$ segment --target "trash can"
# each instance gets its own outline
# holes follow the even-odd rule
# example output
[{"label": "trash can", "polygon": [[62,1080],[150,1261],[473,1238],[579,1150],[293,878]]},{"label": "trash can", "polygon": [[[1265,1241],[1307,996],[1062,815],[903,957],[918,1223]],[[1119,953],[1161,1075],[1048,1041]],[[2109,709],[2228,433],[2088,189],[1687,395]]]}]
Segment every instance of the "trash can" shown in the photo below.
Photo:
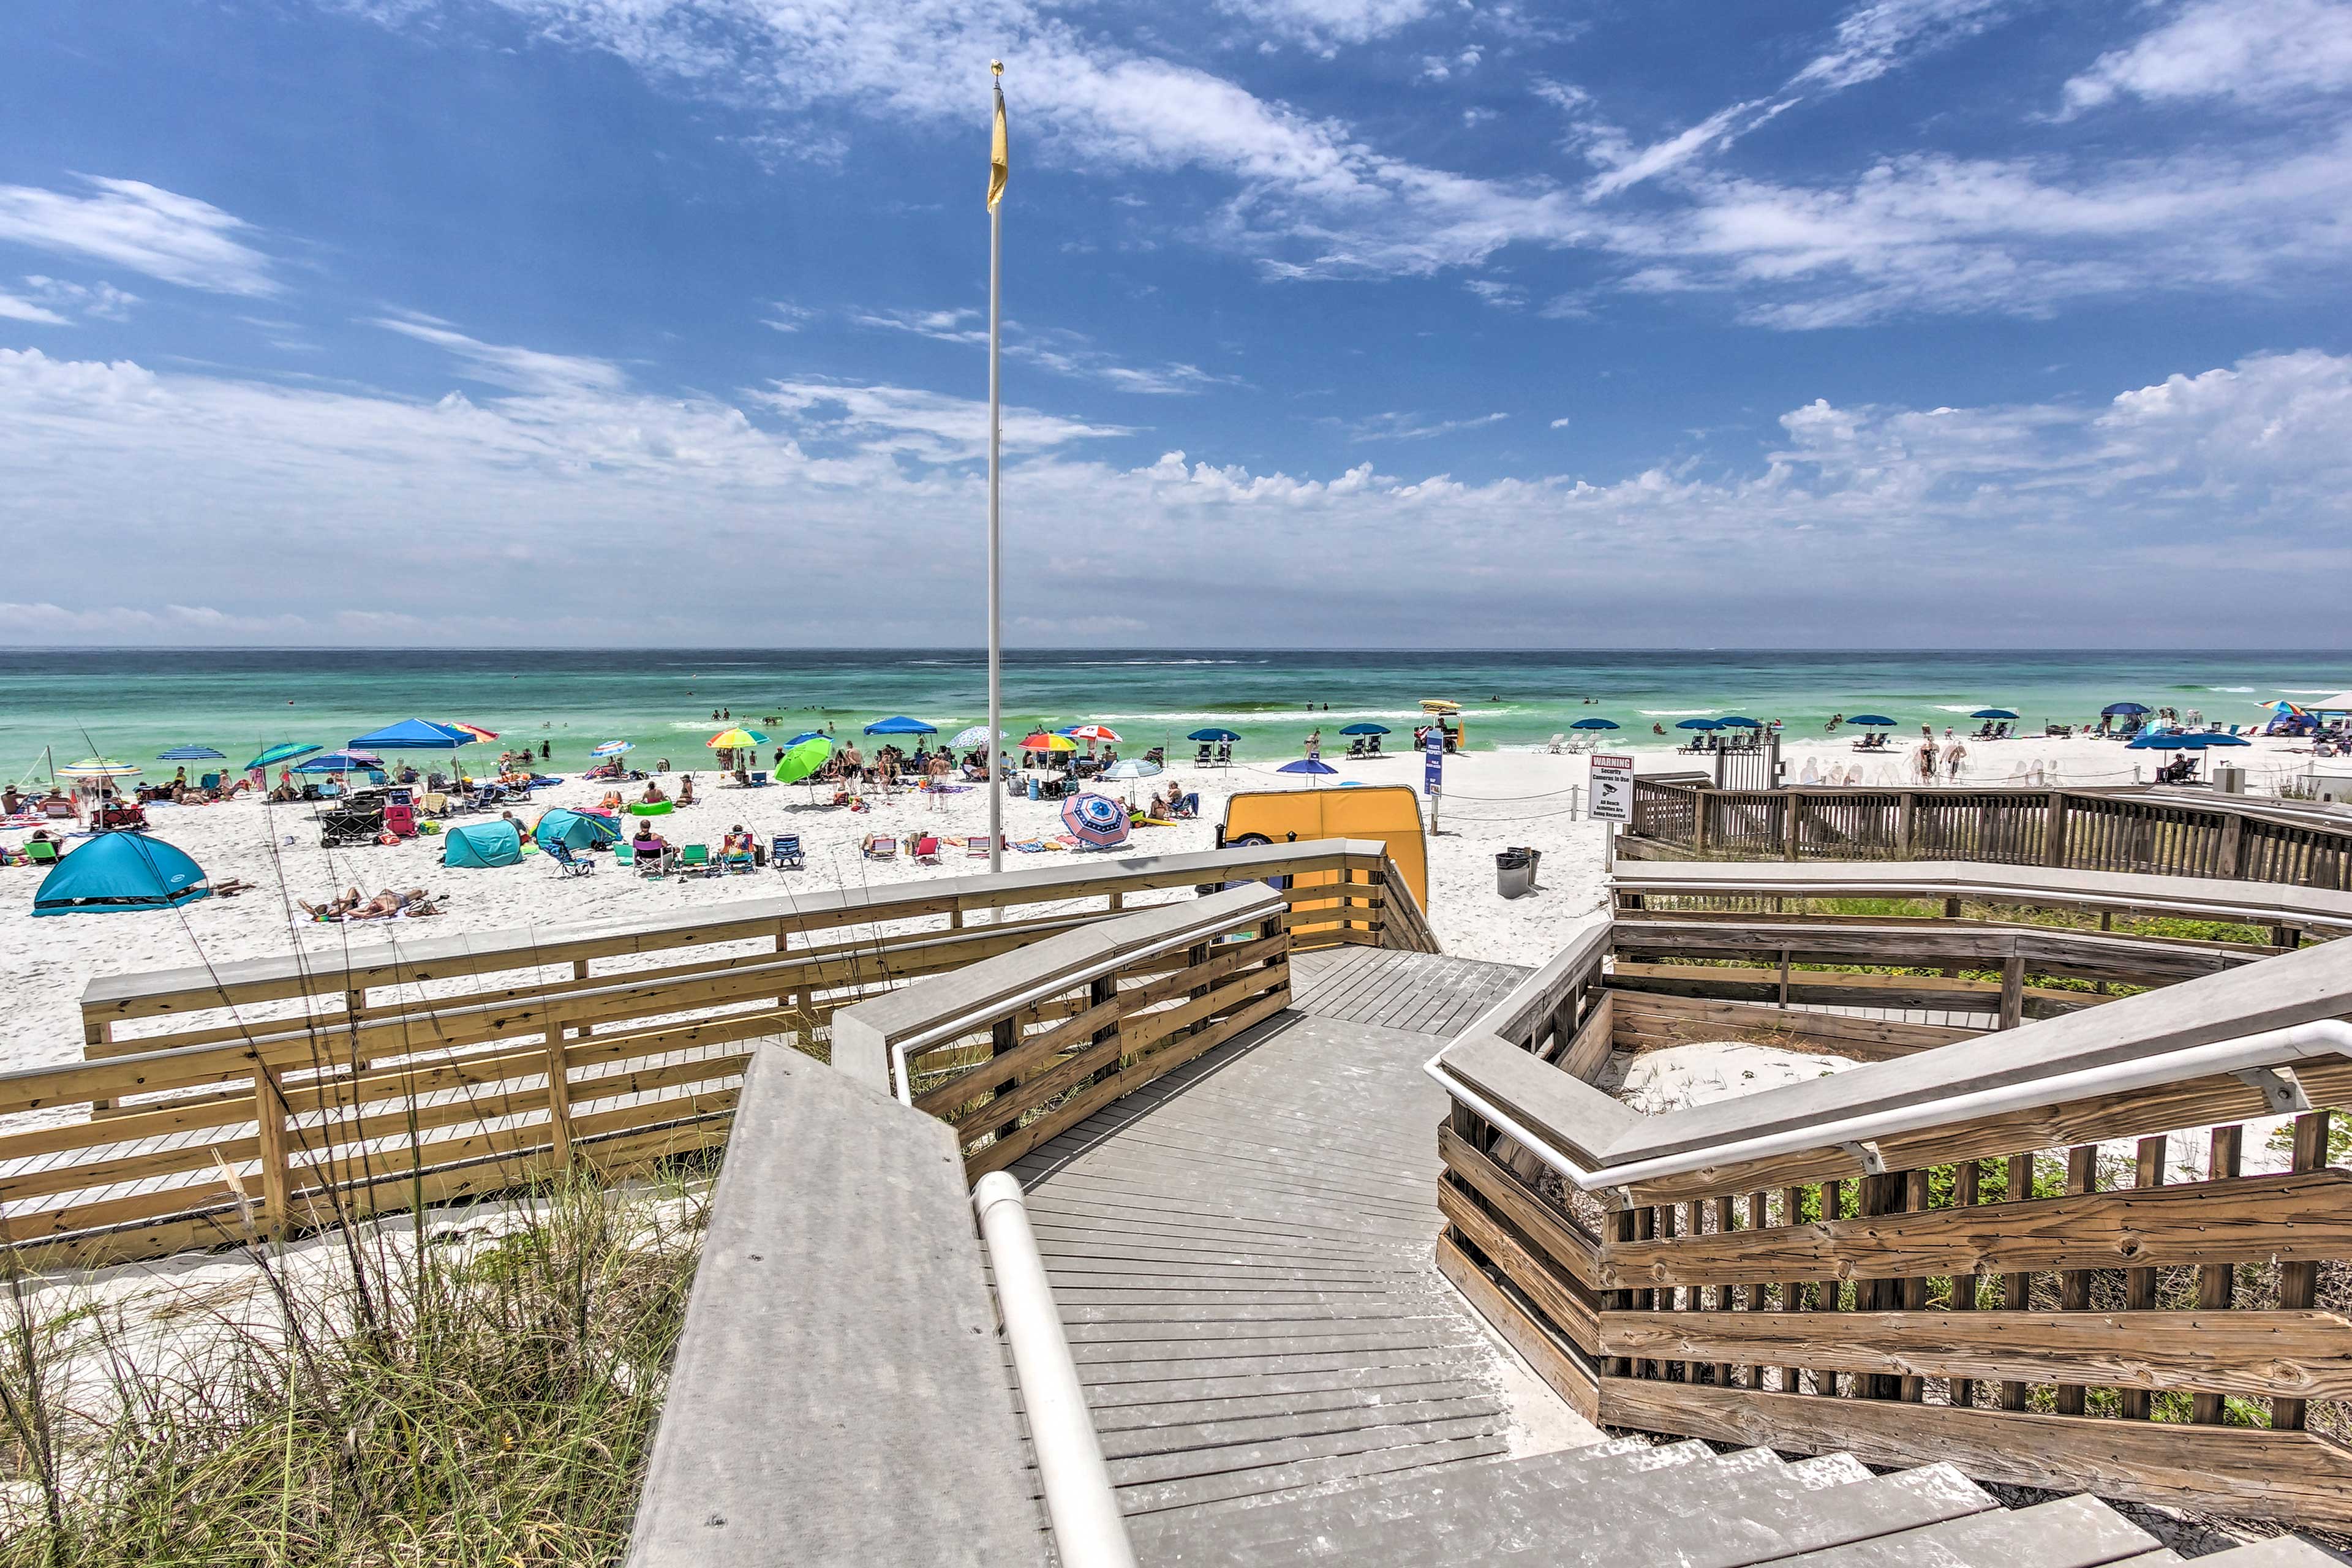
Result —
[{"label": "trash can", "polygon": [[2210,787],[2215,794],[2245,795],[2245,773],[2242,766],[2231,764],[2218,764],[2211,770]]},{"label": "trash can", "polygon": [[1529,847],[1513,847],[1496,854],[1497,892],[1504,899],[1514,899],[1533,891],[1540,851]]}]

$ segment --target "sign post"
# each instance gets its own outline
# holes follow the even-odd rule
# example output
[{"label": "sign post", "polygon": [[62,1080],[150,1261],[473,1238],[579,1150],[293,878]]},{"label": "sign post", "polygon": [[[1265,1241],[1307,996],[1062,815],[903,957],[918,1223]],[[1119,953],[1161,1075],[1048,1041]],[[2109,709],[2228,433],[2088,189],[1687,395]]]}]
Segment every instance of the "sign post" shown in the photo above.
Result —
[{"label": "sign post", "polygon": [[1631,821],[1635,759],[1629,755],[1595,753],[1591,759],[1591,819],[1607,824],[1603,867],[1613,870],[1616,825]]},{"label": "sign post", "polygon": [[1443,725],[1439,723],[1429,727],[1423,740],[1424,763],[1424,792],[1430,802],[1430,832],[1437,832],[1442,793],[1444,738]]}]

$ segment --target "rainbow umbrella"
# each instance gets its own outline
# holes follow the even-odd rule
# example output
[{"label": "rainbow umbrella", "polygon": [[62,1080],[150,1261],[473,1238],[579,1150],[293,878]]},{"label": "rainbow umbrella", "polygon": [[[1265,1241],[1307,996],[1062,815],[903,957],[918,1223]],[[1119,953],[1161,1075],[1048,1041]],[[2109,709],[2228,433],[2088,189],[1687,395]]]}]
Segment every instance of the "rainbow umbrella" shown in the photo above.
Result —
[{"label": "rainbow umbrella", "polygon": [[469,735],[478,742],[488,742],[499,739],[498,732],[478,725],[464,721],[446,721],[446,728]]},{"label": "rainbow umbrella", "polygon": [[1065,826],[1081,843],[1096,848],[1111,848],[1127,840],[1131,824],[1125,805],[1107,796],[1088,793],[1073,796],[1064,802],[1061,814]]},{"label": "rainbow umbrella", "polygon": [[1040,731],[1025,737],[1020,744],[1024,751],[1039,752],[1047,751],[1074,752],[1077,749],[1076,742],[1065,735]]},{"label": "rainbow umbrella", "polygon": [[769,737],[762,732],[738,727],[725,730],[711,737],[707,742],[707,746],[715,750],[742,750],[754,748],[767,743]]}]

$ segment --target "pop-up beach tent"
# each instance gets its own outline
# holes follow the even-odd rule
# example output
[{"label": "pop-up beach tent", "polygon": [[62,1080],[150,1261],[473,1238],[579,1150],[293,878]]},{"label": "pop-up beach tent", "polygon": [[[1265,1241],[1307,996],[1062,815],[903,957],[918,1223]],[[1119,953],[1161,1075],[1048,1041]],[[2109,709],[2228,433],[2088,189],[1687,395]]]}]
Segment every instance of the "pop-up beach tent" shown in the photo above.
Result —
[{"label": "pop-up beach tent", "polygon": [[572,850],[583,850],[615,841],[621,835],[619,825],[612,819],[559,807],[543,812],[533,829],[532,836],[543,848],[560,842]]},{"label": "pop-up beach tent", "polygon": [[169,909],[209,896],[205,872],[191,857],[176,847],[131,830],[101,835],[64,857],[43,879],[31,911],[37,917],[76,913],[121,912]]},{"label": "pop-up beach tent", "polygon": [[502,819],[455,827],[444,835],[444,866],[449,868],[494,868],[516,864],[521,858],[520,837],[513,823]]}]

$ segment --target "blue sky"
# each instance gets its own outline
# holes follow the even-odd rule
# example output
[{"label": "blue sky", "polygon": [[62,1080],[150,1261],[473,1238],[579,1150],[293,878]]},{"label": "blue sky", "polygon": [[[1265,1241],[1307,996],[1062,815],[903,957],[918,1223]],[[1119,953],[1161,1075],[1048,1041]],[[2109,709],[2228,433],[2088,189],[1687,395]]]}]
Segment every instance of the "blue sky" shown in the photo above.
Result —
[{"label": "blue sky", "polygon": [[33,551],[0,589],[0,641],[970,644],[980,639],[987,60],[1005,59],[1015,162],[1005,221],[1008,636],[1020,642],[1500,646],[2345,644],[2334,589],[2352,564],[2352,5],[2340,0],[1488,5],[1468,0],[1225,0],[1185,8],[1024,0],[479,0],[13,6],[0,26],[0,516]]}]

